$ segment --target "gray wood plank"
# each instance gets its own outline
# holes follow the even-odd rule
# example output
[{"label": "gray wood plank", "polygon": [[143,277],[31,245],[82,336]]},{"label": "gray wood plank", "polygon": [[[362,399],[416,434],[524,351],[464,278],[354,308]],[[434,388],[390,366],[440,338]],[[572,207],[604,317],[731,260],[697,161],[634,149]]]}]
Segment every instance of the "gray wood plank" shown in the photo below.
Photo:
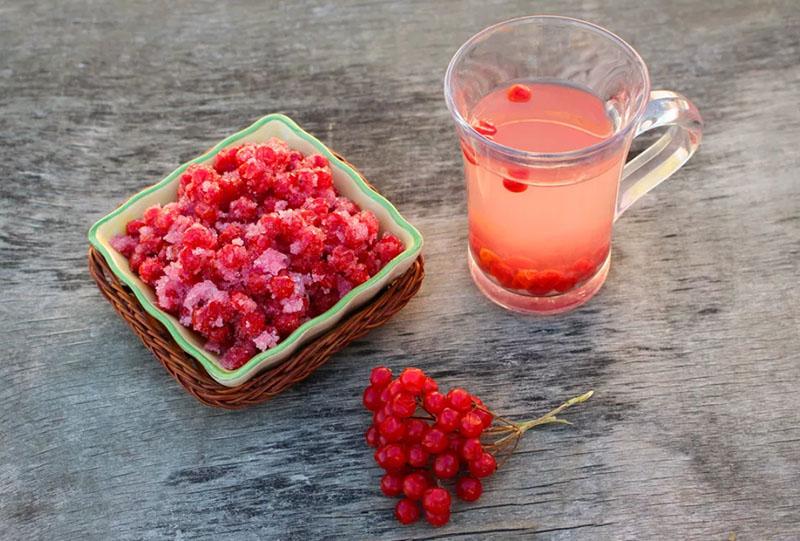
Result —
[{"label": "gray wood plank", "polygon": [[[0,188],[0,322],[5,356],[0,371],[0,539],[653,539],[796,539],[800,538],[800,331],[800,181],[797,142],[800,138],[800,12],[796,0],[695,2],[406,2],[266,3],[0,0],[0,158],[6,169]],[[201,407],[171,380],[98,294],[85,269],[86,230],[115,204],[224,136],[271,111],[284,111],[355,163],[424,233],[429,274],[421,292],[394,321],[354,344],[306,381],[263,407],[232,413]],[[679,174],[638,203],[617,225],[610,278],[597,298],[575,313],[550,319],[523,318],[495,308],[472,287],[462,254],[466,239],[461,164],[440,89],[443,72],[457,45],[487,24],[533,11],[577,16],[604,25],[630,41],[648,62],[655,86],[679,90],[693,99],[707,120],[703,148]],[[402,529],[391,517],[392,502],[378,494],[379,472],[361,438],[368,419],[360,408],[360,393],[371,365],[422,366],[448,384],[466,386],[512,417],[542,413],[562,399],[594,387],[595,398],[571,414],[576,425],[531,433],[515,456],[488,482],[485,496],[475,505],[456,505],[452,523],[437,531],[423,524]]]}]

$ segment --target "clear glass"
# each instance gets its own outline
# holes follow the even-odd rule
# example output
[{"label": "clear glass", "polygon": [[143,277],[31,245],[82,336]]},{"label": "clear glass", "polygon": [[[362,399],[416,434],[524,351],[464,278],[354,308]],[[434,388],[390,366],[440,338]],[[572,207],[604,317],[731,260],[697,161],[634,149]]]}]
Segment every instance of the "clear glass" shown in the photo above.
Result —
[{"label": "clear glass", "polygon": [[[602,285],[609,271],[612,224],[630,205],[681,167],[693,154],[701,141],[702,121],[697,109],[683,96],[669,91],[651,91],[648,71],[640,56],[619,37],[591,23],[563,17],[535,16],[511,20],[489,27],[467,41],[452,58],[445,77],[445,99],[455,123],[464,159],[469,215],[469,266],[476,285],[489,299],[506,308],[526,313],[549,314],[570,310],[588,301]],[[530,102],[541,108],[554,124],[564,124],[576,114],[568,109],[594,100],[610,130],[595,142],[567,150],[536,152],[521,150],[519,145],[502,144],[478,125],[476,114],[498,92],[514,83],[523,83],[533,90]],[[633,137],[662,125],[669,128],[660,139],[628,163],[624,163]]]}]

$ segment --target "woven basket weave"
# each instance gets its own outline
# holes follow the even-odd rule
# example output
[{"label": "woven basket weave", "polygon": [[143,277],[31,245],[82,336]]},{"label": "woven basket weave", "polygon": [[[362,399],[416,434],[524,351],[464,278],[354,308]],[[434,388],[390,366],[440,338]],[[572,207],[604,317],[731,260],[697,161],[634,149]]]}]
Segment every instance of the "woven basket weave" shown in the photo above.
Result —
[{"label": "woven basket weave", "polygon": [[215,381],[194,358],[181,349],[161,323],[145,311],[133,293],[110,269],[102,254],[90,246],[88,254],[89,270],[101,292],[163,366],[187,392],[206,405],[227,409],[239,409],[267,401],[294,384],[306,378],[337,352],[372,329],[382,325],[407,304],[420,288],[424,275],[424,263],[421,255],[405,273],[387,286],[365,305],[346,315],[335,327],[300,348],[290,357],[276,366],[264,370],[237,387],[226,387]]}]

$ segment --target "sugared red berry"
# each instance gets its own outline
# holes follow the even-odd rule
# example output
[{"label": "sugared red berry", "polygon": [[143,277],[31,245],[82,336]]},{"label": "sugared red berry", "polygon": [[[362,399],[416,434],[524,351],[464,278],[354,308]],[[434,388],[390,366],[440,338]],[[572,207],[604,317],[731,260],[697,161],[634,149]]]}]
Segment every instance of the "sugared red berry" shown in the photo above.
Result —
[{"label": "sugared red berry", "polygon": [[449,479],[455,477],[458,472],[460,466],[460,462],[456,454],[451,451],[447,451],[436,456],[434,460],[433,467],[434,474],[438,477],[444,479]]},{"label": "sugared red berry", "polygon": [[392,373],[390,369],[386,367],[382,366],[377,367],[373,368],[370,374],[370,383],[377,388],[382,389],[388,385],[392,379]]},{"label": "sugared red berry", "polygon": [[419,472],[414,472],[405,476],[402,482],[402,490],[406,497],[412,500],[420,500],[428,487],[428,481],[425,475]]},{"label": "sugared red berry", "polygon": [[407,525],[416,522],[420,516],[420,510],[417,504],[413,501],[407,498],[404,498],[398,502],[395,508],[395,518],[402,524]]},{"label": "sugared red berry", "polygon": [[417,368],[405,368],[399,378],[402,385],[405,390],[413,395],[417,395],[421,393],[425,383],[426,377],[423,371]]},{"label": "sugared red berry", "polygon": [[481,481],[479,479],[472,477],[461,477],[456,484],[456,493],[459,498],[464,501],[471,502],[478,500],[482,493],[483,489]]},{"label": "sugared red berry", "polygon": [[380,485],[381,492],[388,497],[393,497],[401,495],[403,492],[403,482],[404,478],[403,475],[396,473],[387,473],[381,478]]},{"label": "sugared red berry", "polygon": [[480,457],[474,460],[469,463],[469,471],[474,476],[480,478],[488,476],[494,473],[497,465],[494,456],[487,452],[483,452]]},{"label": "sugared red berry", "polygon": [[462,412],[469,410],[472,406],[472,397],[467,391],[461,388],[454,388],[447,393],[447,399],[450,407],[457,411]]}]

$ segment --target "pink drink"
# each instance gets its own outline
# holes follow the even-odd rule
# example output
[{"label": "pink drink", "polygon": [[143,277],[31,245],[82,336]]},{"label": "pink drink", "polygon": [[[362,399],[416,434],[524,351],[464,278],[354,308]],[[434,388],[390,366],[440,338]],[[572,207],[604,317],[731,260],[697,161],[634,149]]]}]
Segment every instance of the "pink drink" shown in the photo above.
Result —
[{"label": "pink drink", "polygon": [[[587,160],[570,167],[548,168],[541,165],[526,167],[477,154],[463,142],[468,193],[470,251],[473,260],[496,284],[523,294],[537,296],[557,295],[571,290],[593,277],[607,259],[615,210],[618,184],[628,145],[599,160]],[[500,144],[517,150],[538,153],[559,153],[585,149],[611,136],[615,130],[602,101],[589,91],[566,85],[550,83],[513,84],[494,91],[482,98],[471,111],[469,121],[478,132]]]}]

